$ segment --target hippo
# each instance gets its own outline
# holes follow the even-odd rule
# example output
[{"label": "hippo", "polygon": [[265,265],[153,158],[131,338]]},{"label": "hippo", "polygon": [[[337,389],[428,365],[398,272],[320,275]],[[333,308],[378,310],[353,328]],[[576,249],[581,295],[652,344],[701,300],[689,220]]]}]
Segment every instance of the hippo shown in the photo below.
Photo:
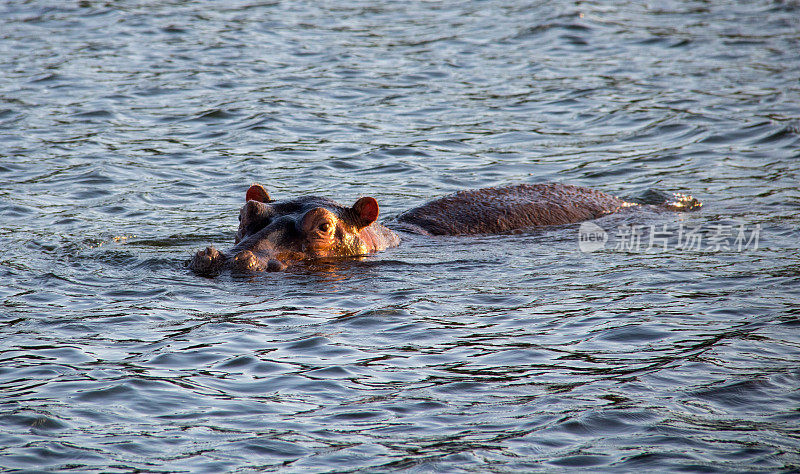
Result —
[{"label": "hippo", "polygon": [[[279,271],[296,262],[330,258],[362,256],[400,245],[400,238],[393,230],[377,222],[380,207],[373,197],[361,197],[349,208],[325,197],[309,196],[282,201],[274,201],[262,185],[253,183],[246,192],[244,205],[239,212],[239,227],[231,249],[222,253],[211,246],[199,251],[188,263],[189,268],[198,275],[213,276],[227,268],[236,273]],[[404,212],[388,224],[399,231],[434,236],[496,234],[536,227],[562,225],[589,220],[641,205],[589,188],[559,183],[520,184],[462,191],[444,196]],[[697,209],[702,204],[690,196],[675,194],[675,199],[661,204],[660,208],[677,211]]]}]

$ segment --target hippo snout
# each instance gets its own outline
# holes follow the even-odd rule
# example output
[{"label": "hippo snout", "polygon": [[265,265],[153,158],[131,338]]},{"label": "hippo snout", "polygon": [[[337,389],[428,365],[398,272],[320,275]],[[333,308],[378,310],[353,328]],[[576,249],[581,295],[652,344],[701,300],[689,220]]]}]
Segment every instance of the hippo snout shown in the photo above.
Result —
[{"label": "hippo snout", "polygon": [[231,268],[234,272],[243,273],[250,273],[263,271],[276,272],[286,270],[287,264],[275,258],[267,258],[263,256],[260,257],[249,250],[245,250],[236,254],[231,261]]}]

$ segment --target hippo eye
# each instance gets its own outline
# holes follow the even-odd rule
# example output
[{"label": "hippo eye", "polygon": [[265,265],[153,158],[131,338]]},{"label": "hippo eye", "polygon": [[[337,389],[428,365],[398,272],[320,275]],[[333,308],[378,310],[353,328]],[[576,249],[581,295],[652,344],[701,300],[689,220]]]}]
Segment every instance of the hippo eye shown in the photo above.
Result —
[{"label": "hippo eye", "polygon": [[330,228],[330,224],[326,222],[319,225],[318,229],[323,232],[328,232]]}]

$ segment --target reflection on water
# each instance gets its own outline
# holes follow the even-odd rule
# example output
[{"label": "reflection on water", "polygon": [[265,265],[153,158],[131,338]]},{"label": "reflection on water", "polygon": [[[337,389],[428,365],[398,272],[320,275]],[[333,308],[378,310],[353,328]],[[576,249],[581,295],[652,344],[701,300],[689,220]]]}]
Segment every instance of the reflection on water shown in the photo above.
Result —
[{"label": "reflection on water", "polygon": [[[0,465],[9,469],[197,471],[272,470],[304,471],[413,469],[455,471],[602,470],[796,470],[798,426],[798,155],[800,128],[797,45],[800,34],[796,1],[581,4],[526,2],[511,5],[491,1],[472,4],[425,2],[228,2],[223,5],[161,2],[111,6],[95,2],[3,4],[0,8],[0,295]],[[364,194],[379,199],[384,220],[437,195],[465,188],[521,182],[557,181],[585,185],[637,201],[666,192],[692,193],[705,203],[698,213],[667,213],[644,209],[595,220],[602,230],[700,228],[707,240],[719,225],[761,226],[758,248],[710,250],[678,247],[672,235],[666,252],[613,248],[583,254],[578,248],[578,225],[495,236],[428,238],[404,234],[401,246],[367,258],[300,265],[280,273],[200,279],[183,266],[197,248],[232,244],[244,191],[252,181],[263,182],[276,200],[313,192],[347,203]]]}]

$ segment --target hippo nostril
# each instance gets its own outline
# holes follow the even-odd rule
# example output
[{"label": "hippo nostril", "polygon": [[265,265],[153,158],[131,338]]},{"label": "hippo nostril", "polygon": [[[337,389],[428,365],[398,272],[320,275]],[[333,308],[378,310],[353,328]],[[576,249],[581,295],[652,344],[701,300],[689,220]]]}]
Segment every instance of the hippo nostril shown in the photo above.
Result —
[{"label": "hippo nostril", "polygon": [[270,259],[267,264],[266,269],[268,271],[272,272],[276,272],[284,270],[287,266],[285,264],[279,261],[274,259]]}]

